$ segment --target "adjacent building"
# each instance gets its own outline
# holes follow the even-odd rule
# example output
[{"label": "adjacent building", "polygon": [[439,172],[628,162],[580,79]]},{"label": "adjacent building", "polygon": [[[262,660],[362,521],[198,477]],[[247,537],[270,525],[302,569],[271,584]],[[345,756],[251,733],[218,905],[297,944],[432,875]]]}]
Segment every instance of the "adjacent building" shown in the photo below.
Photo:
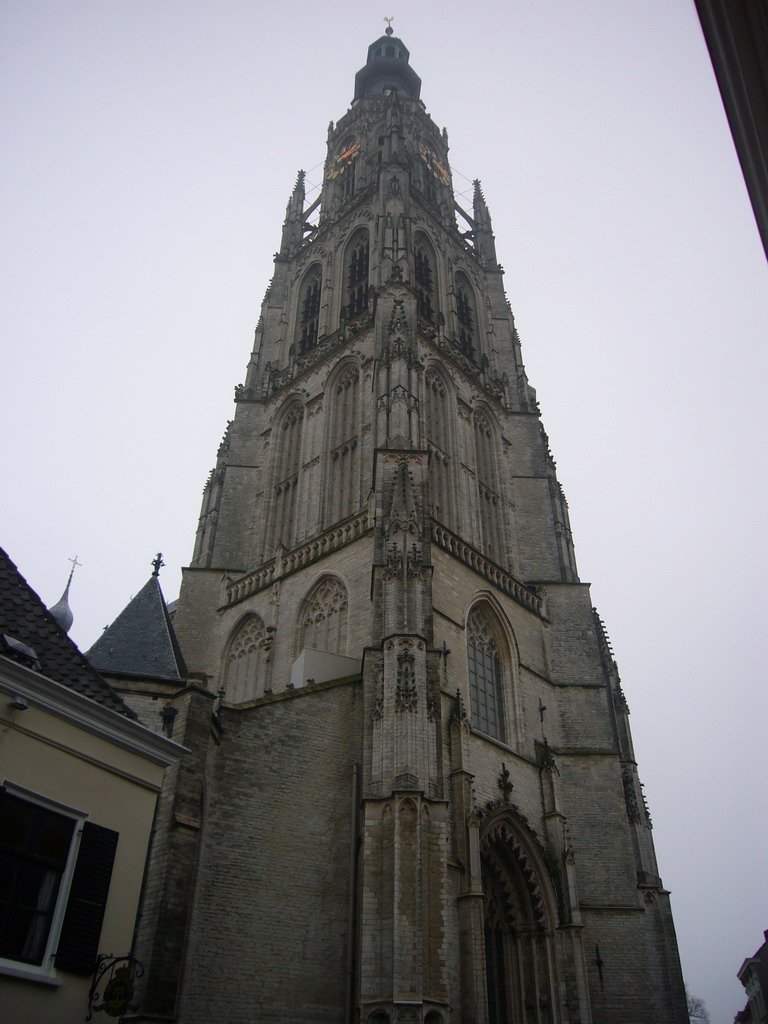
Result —
[{"label": "adjacent building", "polygon": [[754,954],[743,962],[737,973],[739,979],[745,989],[748,1001],[744,1009],[735,1016],[735,1024],[768,1024],[768,929],[764,933],[765,941]]},{"label": "adjacent building", "polygon": [[139,724],[130,710],[77,649],[4,552],[0,551],[0,894],[0,1003],[3,1020],[28,1024],[80,1024],[89,1012],[98,1020],[108,1007],[126,1012],[132,1004],[135,980],[142,969],[133,956],[133,937],[156,804],[166,768],[175,763],[182,749]]}]

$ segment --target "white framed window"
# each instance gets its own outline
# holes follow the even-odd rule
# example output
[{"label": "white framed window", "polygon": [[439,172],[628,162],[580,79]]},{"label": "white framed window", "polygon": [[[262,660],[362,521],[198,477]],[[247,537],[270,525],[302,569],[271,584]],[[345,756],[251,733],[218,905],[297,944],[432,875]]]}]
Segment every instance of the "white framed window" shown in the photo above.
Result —
[{"label": "white framed window", "polygon": [[86,814],[6,782],[0,789],[0,972],[52,984],[60,983],[56,975],[57,967],[76,973],[91,974],[96,959],[118,834],[88,821]]}]

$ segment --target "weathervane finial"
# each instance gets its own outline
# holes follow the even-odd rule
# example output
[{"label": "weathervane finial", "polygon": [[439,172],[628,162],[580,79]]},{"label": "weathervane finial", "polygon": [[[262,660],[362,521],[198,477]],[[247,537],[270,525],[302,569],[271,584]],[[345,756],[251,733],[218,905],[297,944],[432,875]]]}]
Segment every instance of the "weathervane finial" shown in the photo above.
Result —
[{"label": "weathervane finial", "polygon": [[69,581],[71,582],[72,577],[76,567],[83,565],[78,561],[77,554],[74,559],[66,559],[71,562],[72,566],[69,577]]},{"label": "weathervane finial", "polygon": [[394,20],[394,17],[384,17],[383,21],[387,22],[387,27],[384,33],[388,36],[390,36],[394,33],[390,23]]},{"label": "weathervane finial", "polygon": [[158,578],[159,574],[160,568],[166,564],[162,560],[162,554],[158,552],[156,557],[151,563],[154,568],[152,575]]}]

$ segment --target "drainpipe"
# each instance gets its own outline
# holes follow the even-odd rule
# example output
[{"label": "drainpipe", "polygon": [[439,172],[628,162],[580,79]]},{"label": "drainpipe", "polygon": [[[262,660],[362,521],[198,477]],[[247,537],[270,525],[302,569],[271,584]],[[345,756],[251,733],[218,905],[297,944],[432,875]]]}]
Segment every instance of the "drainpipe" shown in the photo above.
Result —
[{"label": "drainpipe", "polygon": [[359,764],[353,763],[351,767],[351,774],[350,859],[348,897],[347,930],[348,935],[346,973],[346,988],[344,1018],[345,1024],[353,1024],[353,1011],[355,984],[356,907],[357,897],[357,890],[359,827]]}]

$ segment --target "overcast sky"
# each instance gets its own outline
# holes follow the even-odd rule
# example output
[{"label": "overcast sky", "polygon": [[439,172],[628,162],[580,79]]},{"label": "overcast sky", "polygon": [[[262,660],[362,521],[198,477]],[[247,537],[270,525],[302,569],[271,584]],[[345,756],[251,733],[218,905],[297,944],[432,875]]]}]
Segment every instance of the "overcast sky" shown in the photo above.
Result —
[{"label": "overcast sky", "polygon": [[527,364],[569,502],[580,570],[606,623],[622,674],[664,882],[670,889],[688,988],[707,1002],[714,1024],[729,1024],[746,999],[734,974],[768,929],[766,790],[766,339],[768,272],[692,0],[473,0],[265,4],[259,0],[6,0],[0,6],[2,261],[0,308],[3,322],[0,541],[47,604],[59,599],[73,555],[83,562],[73,582],[74,639],[86,649],[147,579],[155,552],[163,551],[162,585],[169,601],[178,594],[179,570],[190,559],[201,493],[244,372],[288,197],[299,167],[319,184],[327,124],[347,110],[356,73],[389,14],[423,81],[422,97],[437,124],[448,128],[455,188],[471,203],[470,179],[483,181]]}]

